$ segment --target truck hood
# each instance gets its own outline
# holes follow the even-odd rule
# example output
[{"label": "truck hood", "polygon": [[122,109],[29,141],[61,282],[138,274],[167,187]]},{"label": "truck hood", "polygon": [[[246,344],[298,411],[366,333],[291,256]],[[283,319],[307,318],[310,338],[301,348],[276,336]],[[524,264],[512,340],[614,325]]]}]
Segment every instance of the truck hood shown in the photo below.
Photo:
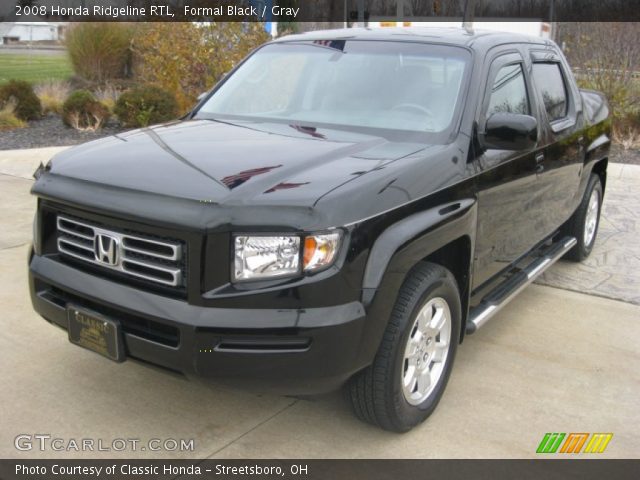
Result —
[{"label": "truck hood", "polygon": [[425,149],[426,144],[391,142],[381,137],[327,129],[321,129],[274,123],[234,122],[211,120],[190,120],[137,130],[88,143],[63,152],[54,158],[48,168],[50,174],[96,184],[219,205],[288,205],[311,206],[327,193],[354,179],[381,168],[388,163]]}]

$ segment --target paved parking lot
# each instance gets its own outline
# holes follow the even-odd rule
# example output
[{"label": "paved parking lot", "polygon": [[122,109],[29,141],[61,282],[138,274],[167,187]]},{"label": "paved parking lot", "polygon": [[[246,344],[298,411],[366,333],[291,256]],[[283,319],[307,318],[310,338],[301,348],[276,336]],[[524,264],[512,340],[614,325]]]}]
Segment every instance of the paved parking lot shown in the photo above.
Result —
[{"label": "paved parking lot", "polygon": [[[0,320],[0,457],[138,457],[261,458],[284,457],[313,458],[403,458],[531,457],[545,432],[614,432],[614,436],[604,456],[640,458],[640,409],[640,373],[637,366],[640,362],[640,306],[632,304],[634,290],[626,302],[566,290],[580,289],[573,280],[587,277],[564,261],[556,265],[545,280],[563,288],[532,285],[475,335],[466,339],[459,351],[451,381],[437,412],[422,426],[405,435],[387,433],[356,421],[339,393],[305,400],[247,393],[216,384],[206,385],[163,373],[134,362],[116,364],[68,343],[65,333],[41,320],[30,308],[26,280],[26,259],[34,201],[28,194],[31,182],[28,178],[40,157],[45,160],[53,150],[15,153],[0,152],[0,304],[3,314]],[[67,439],[97,438],[109,443],[115,438],[136,438],[144,442],[153,438],[195,439],[195,452],[57,452],[19,452],[13,446],[17,434],[44,434]],[[640,177],[626,176],[622,166],[612,166],[605,214],[618,207],[615,192],[638,199]],[[593,258],[599,258],[601,247],[612,248],[620,265],[631,264],[640,240],[627,232],[616,242],[599,242]],[[632,268],[606,269],[607,279],[591,286],[596,294],[619,298],[627,294],[603,287],[620,272],[634,273]],[[636,209],[622,227],[630,228]]]}]

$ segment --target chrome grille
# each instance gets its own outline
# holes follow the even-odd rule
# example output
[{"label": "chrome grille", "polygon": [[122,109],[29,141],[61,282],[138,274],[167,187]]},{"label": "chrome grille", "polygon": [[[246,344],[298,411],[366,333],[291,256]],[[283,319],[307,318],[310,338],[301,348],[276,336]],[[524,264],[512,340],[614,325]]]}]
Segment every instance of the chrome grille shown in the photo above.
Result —
[{"label": "chrome grille", "polygon": [[57,231],[57,248],[60,253],[95,265],[160,284],[176,287],[183,286],[183,247],[181,243],[148,238],[126,233],[118,232],[67,217],[58,216],[56,221]]}]

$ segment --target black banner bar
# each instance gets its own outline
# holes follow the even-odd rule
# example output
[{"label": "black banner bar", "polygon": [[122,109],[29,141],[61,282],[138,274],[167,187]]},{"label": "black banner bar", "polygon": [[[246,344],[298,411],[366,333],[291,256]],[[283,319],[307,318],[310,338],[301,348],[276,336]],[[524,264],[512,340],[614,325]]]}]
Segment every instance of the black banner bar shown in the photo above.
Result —
[{"label": "black banner bar", "polygon": [[469,18],[497,21],[543,21],[547,22],[640,21],[640,10],[635,1],[622,0],[412,0],[0,0],[0,21],[242,21],[319,22],[397,21],[402,22],[439,21]]},{"label": "black banner bar", "polygon": [[54,480],[67,479],[82,480],[86,479],[105,480],[199,479],[203,480],[248,477],[264,479],[345,480],[393,480],[400,479],[415,480],[441,478],[449,480],[486,479],[550,480],[554,479],[599,480],[636,479],[640,466],[640,460],[590,460],[585,459],[513,460],[176,460],[167,459],[163,460],[36,460],[2,459],[0,463],[0,478],[4,480],[20,479],[25,480]]}]

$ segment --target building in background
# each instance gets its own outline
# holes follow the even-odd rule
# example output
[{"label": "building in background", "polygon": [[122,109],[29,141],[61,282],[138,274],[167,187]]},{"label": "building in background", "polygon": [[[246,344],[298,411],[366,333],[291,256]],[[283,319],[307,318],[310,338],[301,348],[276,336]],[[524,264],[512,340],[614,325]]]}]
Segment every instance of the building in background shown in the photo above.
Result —
[{"label": "building in background", "polygon": [[[493,22],[482,21],[482,18],[477,21],[466,22],[468,28],[483,30],[500,31],[504,32],[517,33],[545,38],[551,38],[552,25],[550,23],[538,21],[511,22],[507,21]],[[437,21],[431,22],[375,22],[371,21],[366,25],[370,28],[407,27],[463,27],[463,21],[451,22],[441,22]]]},{"label": "building in background", "polygon": [[4,45],[19,44],[42,43],[57,43],[63,41],[68,22],[25,21],[18,22],[0,22],[0,44]]}]

